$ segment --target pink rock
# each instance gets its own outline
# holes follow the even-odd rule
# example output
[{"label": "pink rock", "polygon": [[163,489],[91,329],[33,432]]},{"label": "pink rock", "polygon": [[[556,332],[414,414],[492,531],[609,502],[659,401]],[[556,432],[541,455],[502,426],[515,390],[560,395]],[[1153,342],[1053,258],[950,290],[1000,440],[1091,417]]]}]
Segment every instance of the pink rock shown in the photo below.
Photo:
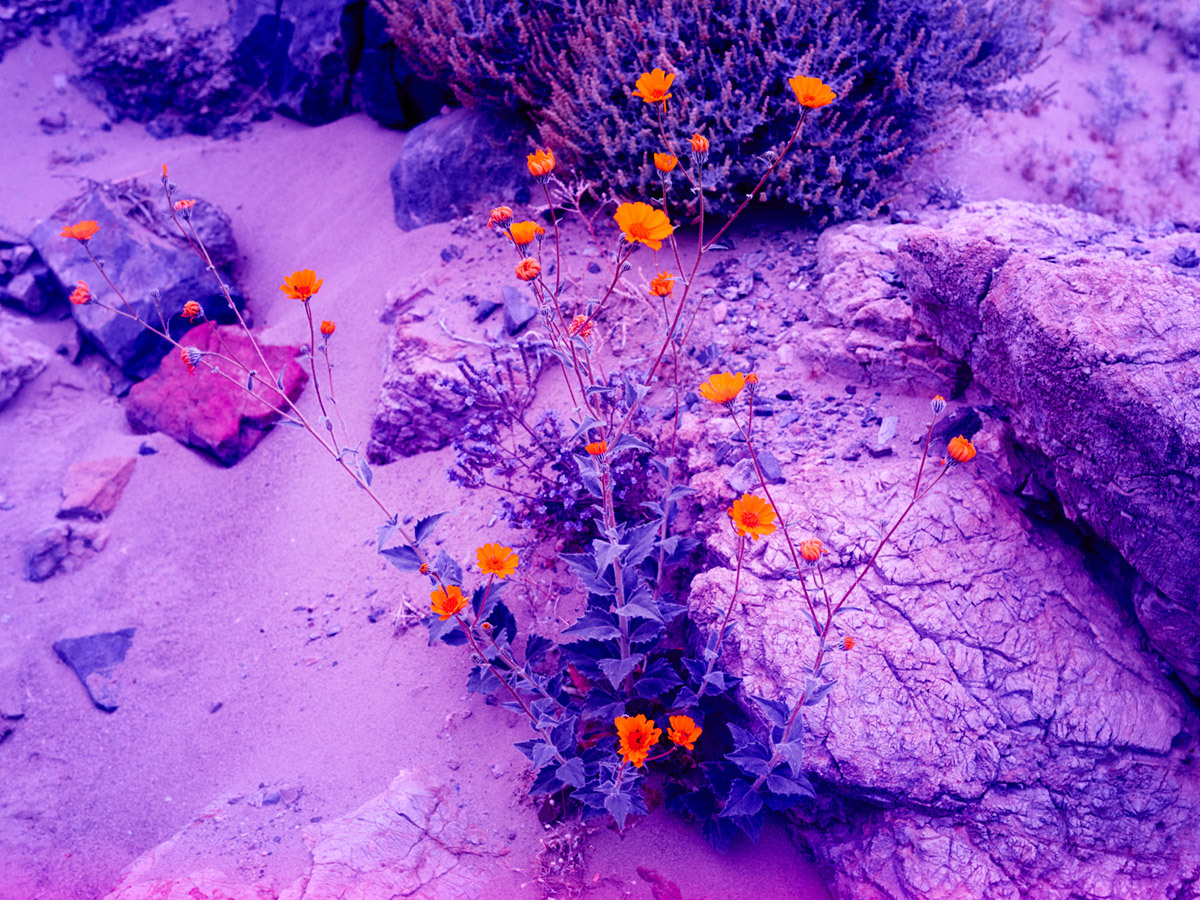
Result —
[{"label": "pink rock", "polygon": [[57,515],[59,519],[80,518],[101,521],[114,510],[132,475],[136,462],[136,457],[114,457],[105,459],[84,461],[72,465],[67,473],[62,490],[63,500]]},{"label": "pink rock", "polygon": [[[222,464],[230,467],[254,448],[280,417],[272,407],[283,402],[273,386],[281,375],[283,391],[292,402],[300,396],[309,375],[295,359],[300,348],[285,346],[262,346],[269,368],[268,372],[239,326],[220,326],[223,349],[211,325],[205,324],[193,328],[179,342],[203,352],[230,354],[257,373],[251,398],[246,391],[210,370],[205,360],[190,374],[178,353],[168,354],[158,372],[132,388],[126,404],[126,414],[131,426],[140,433],[159,431],[215,457]],[[227,362],[217,361],[222,371],[241,382],[245,379],[240,370]]]}]

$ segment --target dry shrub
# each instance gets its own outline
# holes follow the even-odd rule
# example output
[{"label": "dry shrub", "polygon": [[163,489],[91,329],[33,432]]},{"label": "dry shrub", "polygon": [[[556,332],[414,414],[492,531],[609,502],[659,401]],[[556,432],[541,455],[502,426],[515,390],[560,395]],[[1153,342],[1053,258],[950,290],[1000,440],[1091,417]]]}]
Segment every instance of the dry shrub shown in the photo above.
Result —
[{"label": "dry shrub", "polygon": [[[761,157],[784,143],[795,122],[795,109],[777,101],[789,93],[786,80],[797,73],[816,76],[832,86],[841,99],[830,112],[805,125],[806,152],[786,160],[764,191],[765,199],[784,201],[823,222],[875,213],[891,199],[904,164],[930,146],[946,113],[963,103],[975,109],[1006,103],[999,85],[1036,64],[1044,27],[1038,5],[1016,0],[821,0],[800,4],[763,0],[671,0],[652,7],[614,0],[380,0],[401,53],[430,76],[449,84],[462,104],[513,108],[531,120],[554,153],[616,197],[646,196],[654,179],[650,148],[660,144],[657,121],[630,92],[631,75],[657,66],[678,74],[673,89],[688,100],[672,113],[679,130],[667,136],[676,144],[694,129],[711,136],[714,151],[706,182],[713,178],[724,187],[713,211],[727,214],[753,186],[765,166]],[[603,159],[604,169],[588,166]]]}]

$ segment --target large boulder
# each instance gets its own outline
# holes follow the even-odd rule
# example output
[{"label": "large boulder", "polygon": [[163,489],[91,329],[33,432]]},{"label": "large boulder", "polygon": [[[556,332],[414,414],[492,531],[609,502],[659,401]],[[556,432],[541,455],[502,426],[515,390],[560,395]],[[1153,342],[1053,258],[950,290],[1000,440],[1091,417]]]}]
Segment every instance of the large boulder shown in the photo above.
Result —
[{"label": "large boulder", "polygon": [[212,456],[224,466],[232,466],[250,452],[279,419],[277,410],[285,405],[275,386],[277,380],[288,399],[296,401],[308,380],[308,373],[296,360],[300,347],[272,345],[260,345],[271,373],[264,372],[261,361],[241,327],[223,326],[219,329],[204,323],[183,336],[181,343],[188,347],[232,357],[258,373],[251,393],[246,389],[249,380],[243,370],[222,360],[212,361],[229,379],[211,370],[210,363],[203,359],[192,372],[176,352],[166,357],[159,372],[132,387],[125,405],[126,416],[133,430],[143,433],[159,431]]},{"label": "large boulder", "polygon": [[234,0],[229,26],[235,46],[234,65],[239,80],[251,88],[265,92],[277,110],[309,124],[325,124],[352,111],[350,88],[351,72],[342,32],[343,4],[317,0]]},{"label": "large boulder", "polygon": [[[250,884],[209,868],[189,874],[170,874],[172,847],[187,836],[188,827],[135,861],[105,900],[192,900],[199,897],[226,900],[392,900],[403,897],[412,900],[471,900],[512,895],[513,877],[503,860],[509,848],[470,820],[467,807],[456,801],[451,788],[412,771],[401,771],[386,790],[349,814],[305,828],[303,835],[313,857],[293,883],[278,893],[264,884]],[[222,798],[209,809],[227,817],[230,804]]]},{"label": "large boulder", "polygon": [[1101,248],[1042,240],[1031,246],[1027,235],[1067,230],[1082,217],[1057,207],[1037,211],[981,208],[956,217],[940,229],[916,228],[900,244],[897,267],[911,294],[916,319],[949,355],[966,363],[975,379],[1011,416],[1019,442],[1044,456],[1054,490],[1068,515],[1117,549],[1142,579],[1134,587],[1134,602],[1150,640],[1194,693],[1200,693],[1200,360],[1200,282],[1162,256],[1180,243],[1174,236],[1160,238],[1156,261],[1139,246],[1137,255],[1113,254],[1112,247],[1136,246],[1128,233],[1111,233]]},{"label": "large boulder", "polygon": [[[103,305],[126,310],[120,297],[107,285],[106,274],[142,320],[160,328],[164,319],[173,337],[191,327],[180,315],[187,300],[198,300],[208,316],[219,321],[232,321],[233,315],[212,271],[181,235],[164,211],[162,192],[146,191],[129,184],[120,186],[99,186],[56,212],[51,219],[37,226],[29,239],[54,276],[60,288],[69,293],[78,281],[85,281]],[[100,304],[72,305],[72,312],[81,331],[102,352],[132,378],[142,378],[154,371],[169,345],[136,322]],[[228,271],[238,254],[228,217],[214,205],[198,199],[192,222],[239,307],[244,299]],[[105,268],[100,274],[80,242],[59,236],[64,225],[88,219],[97,221],[101,229],[90,242],[90,250]]]},{"label": "large boulder", "polygon": [[0,317],[0,409],[17,394],[23,385],[30,381],[43,371],[50,357],[50,352],[44,345],[18,337],[14,329]]},{"label": "large boulder", "polygon": [[357,106],[375,120],[390,128],[411,128],[437,115],[448,98],[446,90],[437,84],[419,77],[407,63],[387,31],[386,19],[373,1],[357,0],[345,5],[342,24],[354,77],[353,83]]},{"label": "large boulder", "polygon": [[390,176],[396,224],[405,231],[433,223],[449,221],[485,206],[526,204],[531,201],[531,180],[526,169],[525,156],[533,150],[528,130],[516,119],[480,109],[456,109],[421,124],[409,132]]},{"label": "large boulder", "polygon": [[[855,636],[856,647],[829,653],[838,682],[824,704],[805,710],[805,766],[822,800],[798,815],[834,891],[842,900],[932,900],[956,898],[1067,900],[1126,897],[1166,900],[1200,873],[1200,774],[1190,760],[1200,749],[1200,716],[1142,645],[1141,631],[1115,591],[1094,581],[1084,556],[1054,524],[1025,516],[1021,500],[996,486],[1013,436],[1006,422],[973,408],[955,420],[979,422],[977,462],[951,470],[905,522],[857,589],[834,637]],[[823,410],[809,409],[798,424],[781,426],[779,416],[755,420],[758,443],[782,457],[788,486],[773,489],[797,541],[820,536],[831,553],[821,565],[834,602],[851,585],[880,538],[911,498],[923,442],[897,441],[891,455],[850,464],[860,429],[847,419],[809,443]],[[781,532],[751,546],[722,654],[744,681],[744,693],[795,702],[818,650]],[[715,469],[721,422],[695,422],[690,418],[681,436],[696,443],[689,455],[709,557],[722,563],[694,577],[689,606],[698,619],[715,628],[734,594],[734,544],[724,512],[734,494],[726,483],[733,459]],[[887,393],[876,405],[900,411],[900,435],[924,438],[929,406]],[[823,604],[814,571],[806,569],[809,591]],[[947,470],[927,464],[924,484]],[[941,456],[945,430],[932,451]]]}]

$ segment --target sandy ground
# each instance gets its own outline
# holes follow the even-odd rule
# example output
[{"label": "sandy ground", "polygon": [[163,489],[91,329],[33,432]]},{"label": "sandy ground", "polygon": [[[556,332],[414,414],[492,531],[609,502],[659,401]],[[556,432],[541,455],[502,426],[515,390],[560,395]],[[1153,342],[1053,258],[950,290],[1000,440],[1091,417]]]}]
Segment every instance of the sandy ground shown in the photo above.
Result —
[{"label": "sandy ground", "polygon": [[[400,769],[417,767],[452,785],[467,818],[511,847],[486,895],[537,898],[536,858],[546,833],[520,797],[525,760],[509,744],[526,736],[516,717],[465,693],[466,658],[454,648],[428,647],[422,627],[396,636],[391,616],[417,587],[382,564],[370,545],[380,515],[303,433],[273,432],[243,463],[226,471],[160,434],[147,440],[159,453],[139,458],[131,483],[109,523],[108,548],[77,571],[37,585],[20,578],[26,537],[52,523],[64,472],[75,460],[136,453],[144,438],[130,433],[102,361],[89,356],[77,367],[58,356],[0,415],[0,490],[14,508],[0,514],[0,662],[21,675],[26,715],[0,751],[0,899],[19,900],[102,897],[134,859],[188,825],[187,838],[164,860],[182,871],[211,864],[235,876],[284,888],[308,863],[300,827],[348,812],[384,789]],[[65,51],[33,40],[12,50],[0,65],[0,111],[8,132],[0,224],[19,235],[78,192],[82,179],[109,180],[154,173],[164,161],[182,190],[210,199],[230,213],[243,257],[236,273],[268,341],[301,342],[303,312],[276,289],[283,274],[311,266],[326,279],[315,311],[337,320],[338,389],[351,431],[366,436],[389,328],[378,320],[388,291],[441,263],[450,225],[404,234],[394,227],[387,175],[403,136],[358,115],[316,130],[278,118],[231,142],[185,137],[159,142],[131,123],[102,130],[103,116],[70,87],[55,89],[55,74],[73,71]],[[603,831],[589,837],[583,882],[593,897],[649,897],[635,867],[650,864],[692,897],[820,898],[826,895],[813,871],[778,827],[718,855],[688,826],[661,812],[621,836]],[[418,513],[457,509],[441,537],[462,556],[492,517],[490,497],[458,493],[444,481],[448,450],[378,469],[379,491]],[[121,707],[109,716],[92,707],[81,685],[50,649],[54,640],[125,627],[138,629],[121,676]],[[24,323],[21,332],[53,347],[69,338],[70,321]],[[72,125],[65,135],[43,135],[37,119],[64,109]],[[260,805],[274,789],[294,801]],[[374,624],[366,616],[377,605],[390,613]],[[512,539],[494,527],[488,538]]]}]

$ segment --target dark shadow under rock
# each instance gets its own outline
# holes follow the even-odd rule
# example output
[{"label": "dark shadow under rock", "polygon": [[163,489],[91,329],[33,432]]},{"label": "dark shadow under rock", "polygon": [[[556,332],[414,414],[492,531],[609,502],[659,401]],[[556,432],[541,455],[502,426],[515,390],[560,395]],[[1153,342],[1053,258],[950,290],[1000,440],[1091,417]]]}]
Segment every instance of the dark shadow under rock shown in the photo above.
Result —
[{"label": "dark shadow under rock", "polygon": [[128,628],[113,632],[102,633],[81,638],[59,640],[52,645],[60,659],[72,669],[84,685],[96,707],[110,714],[118,708],[118,683],[115,677],[115,670],[124,660],[135,633],[135,628]]}]

